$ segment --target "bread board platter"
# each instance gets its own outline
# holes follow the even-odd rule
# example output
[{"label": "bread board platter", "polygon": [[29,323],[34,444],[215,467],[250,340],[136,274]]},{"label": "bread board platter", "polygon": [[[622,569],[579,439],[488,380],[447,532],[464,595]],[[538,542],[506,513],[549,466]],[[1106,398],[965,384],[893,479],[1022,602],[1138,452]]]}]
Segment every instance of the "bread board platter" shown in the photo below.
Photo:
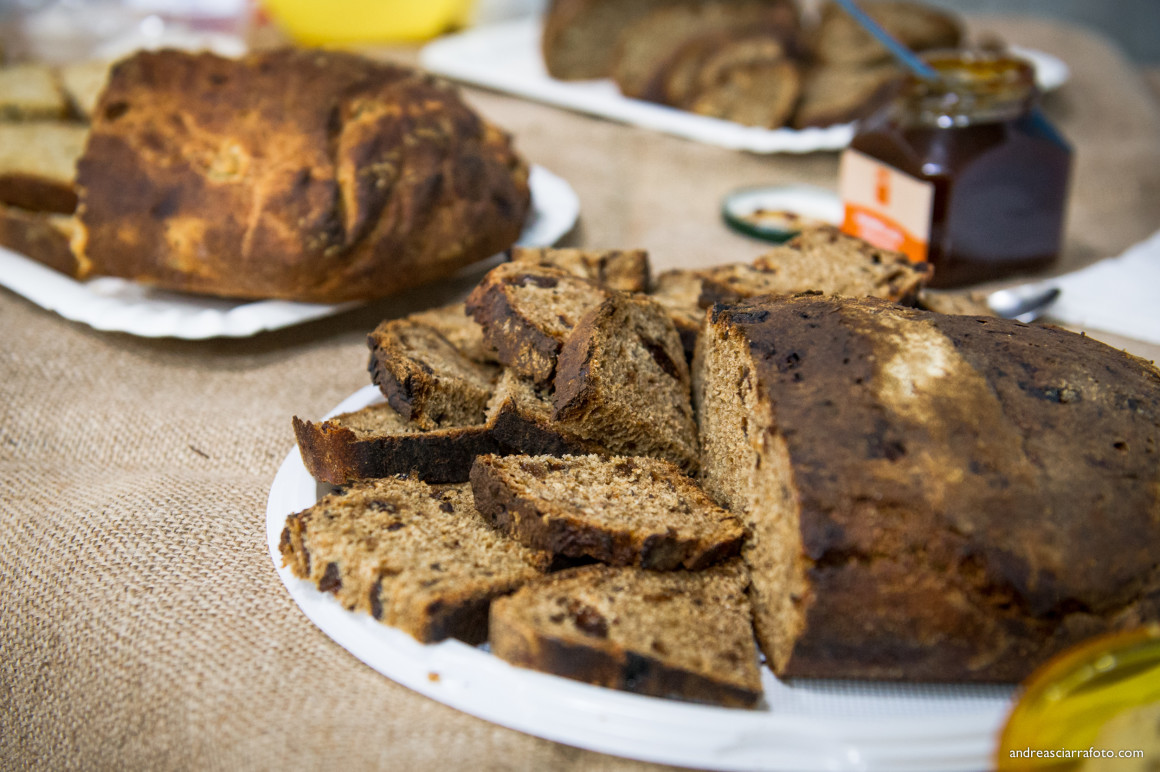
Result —
[{"label": "bread board platter", "polygon": [[[540,51],[541,21],[535,16],[475,28],[430,42],[421,52],[420,61],[425,69],[460,82],[492,89],[544,103],[720,147],[763,154],[829,151],[844,148],[854,136],[853,124],[797,130],[784,128],[771,130],[738,124],[623,96],[611,80],[561,81],[548,76]],[[1033,62],[1041,91],[1058,89],[1071,76],[1065,63],[1048,53],[1013,46],[1010,51]]]},{"label": "bread board platter", "polygon": [[[152,338],[202,339],[248,337],[260,332],[279,329],[340,313],[359,303],[321,304],[274,300],[247,301],[163,291],[115,277],[97,277],[80,282],[13,251],[0,247],[0,284],[45,309],[98,330]],[[540,166],[532,166],[529,181],[533,207],[517,244],[524,246],[551,246],[571,230],[579,217],[580,201],[567,181]],[[500,254],[463,270],[476,273],[504,259]]]},{"label": "bread board platter", "polygon": [[[283,567],[279,544],[286,517],[310,506],[332,489],[309,476],[296,447],[286,456],[272,484],[267,502],[267,544],[273,564],[288,593],[311,622],[356,658],[388,678],[441,703],[508,728],[580,748],[652,762],[725,770],[927,770],[977,770],[992,767],[998,734],[1010,708],[1014,687],[1001,685],[910,684],[812,680],[780,681],[765,667],[762,674],[766,702],[759,710],[726,709],[647,697],[597,687],[508,665],[481,648],[450,640],[428,646],[365,615],[346,611],[335,599]],[[377,388],[370,384],[351,395],[325,417],[352,411],[383,400]]]}]

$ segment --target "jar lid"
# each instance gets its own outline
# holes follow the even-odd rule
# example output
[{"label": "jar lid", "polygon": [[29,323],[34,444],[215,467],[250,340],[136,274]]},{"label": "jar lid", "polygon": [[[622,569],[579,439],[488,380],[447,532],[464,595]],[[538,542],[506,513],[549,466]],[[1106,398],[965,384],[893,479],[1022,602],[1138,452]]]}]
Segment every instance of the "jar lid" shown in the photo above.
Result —
[{"label": "jar lid", "polygon": [[723,201],[721,211],[723,219],[730,228],[739,233],[773,243],[783,243],[798,234],[803,228],[821,224],[839,225],[842,219],[844,206],[838,196],[829,190],[805,185],[742,188],[729,193]]}]

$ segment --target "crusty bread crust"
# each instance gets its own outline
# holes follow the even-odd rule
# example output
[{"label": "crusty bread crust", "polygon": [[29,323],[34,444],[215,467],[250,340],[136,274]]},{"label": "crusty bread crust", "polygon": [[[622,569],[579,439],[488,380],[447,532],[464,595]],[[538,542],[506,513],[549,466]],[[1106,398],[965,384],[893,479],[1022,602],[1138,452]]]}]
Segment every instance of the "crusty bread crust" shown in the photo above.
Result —
[{"label": "crusty bread crust", "polygon": [[[1084,637],[1160,619],[1160,572],[1152,546],[1160,542],[1160,373],[1154,366],[1075,333],[992,318],[933,314],[873,299],[851,300],[806,296],[779,300],[759,299],[714,308],[698,348],[696,375],[706,488],[740,514],[751,534],[744,552],[752,570],[757,634],[777,674],[787,676],[952,681],[1018,681],[1049,657]],[[764,438],[760,448],[745,438],[748,431]]]},{"label": "crusty bread crust", "polygon": [[170,289],[235,297],[266,297],[328,303],[381,297],[435,279],[508,248],[519,237],[530,203],[527,165],[512,149],[509,137],[476,115],[449,84],[416,71],[341,52],[288,49],[253,53],[237,60],[171,50],[139,53],[116,64],[94,116],[90,140],[78,166],[79,215],[84,237],[78,242],[98,274],[119,276]]}]

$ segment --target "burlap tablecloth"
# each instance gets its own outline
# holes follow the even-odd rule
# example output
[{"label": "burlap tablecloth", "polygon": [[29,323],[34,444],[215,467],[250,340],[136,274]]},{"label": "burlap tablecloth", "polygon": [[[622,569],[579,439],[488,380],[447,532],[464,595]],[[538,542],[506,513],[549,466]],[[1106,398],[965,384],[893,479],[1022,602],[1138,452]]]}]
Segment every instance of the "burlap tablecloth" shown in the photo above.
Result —
[{"label": "burlap tablecloth", "polygon": [[[312,625],[289,599],[271,565],[265,542],[264,505],[276,469],[292,446],[290,416],[317,417],[367,382],[364,336],[382,318],[444,299],[462,286],[375,304],[341,316],[244,340],[185,342],[100,333],[45,312],[7,291],[0,291],[0,722],[0,768],[246,769],[256,768],[525,769],[641,769],[648,765],[558,745],[497,727],[415,694],[359,663]],[[716,149],[475,90],[469,96],[483,113],[514,132],[525,156],[571,181],[583,204],[582,221],[571,244],[648,247],[658,267],[753,258],[762,245],[727,232],[716,214],[722,194],[741,185],[801,182],[834,186],[836,154],[762,157]],[[1072,80],[1047,102],[1047,110],[1078,149],[1066,266],[1119,252],[1160,227],[1160,112],[1138,76],[1109,43],[1079,29],[1036,20],[980,21],[1011,41],[1057,54],[1072,67]],[[1115,341],[1153,359],[1160,349],[1128,341]]]}]

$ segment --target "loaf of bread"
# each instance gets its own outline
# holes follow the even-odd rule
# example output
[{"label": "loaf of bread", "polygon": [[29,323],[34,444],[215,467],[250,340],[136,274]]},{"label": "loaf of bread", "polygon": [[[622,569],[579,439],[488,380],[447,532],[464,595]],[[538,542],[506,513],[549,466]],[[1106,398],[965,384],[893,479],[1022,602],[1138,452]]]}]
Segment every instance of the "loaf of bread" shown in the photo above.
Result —
[{"label": "loaf of bread", "polygon": [[486,455],[476,459],[471,472],[471,485],[477,508],[493,525],[530,548],[574,558],[591,558],[610,565],[636,565],[649,570],[700,569],[738,554],[743,534],[735,517],[715,504],[693,481],[667,460],[639,457]]},{"label": "loaf of bread", "polygon": [[1089,635],[1160,619],[1160,382],[1155,366],[1073,332],[992,318],[941,315],[877,300],[802,296],[782,299],[761,298],[713,307],[698,345],[694,375],[702,451],[702,482],[711,495],[740,515],[748,531],[743,554],[751,570],[756,632],[770,665],[781,676],[942,681],[1017,681],[1053,654]]},{"label": "loaf of bread", "polygon": [[563,571],[529,583],[510,596],[495,600],[491,610],[489,640],[493,654],[515,665],[599,685],[651,696],[732,707],[753,707],[760,701],[762,689],[745,588],[748,580],[743,567],[736,560],[702,571],[660,572],[595,565]]},{"label": "loaf of bread", "polygon": [[549,565],[546,557],[494,532],[474,508],[468,486],[431,486],[405,477],[363,482],[322,498],[316,505],[288,517],[279,544],[284,563],[297,577],[311,581],[322,591],[332,593],[345,608],[369,614],[383,623],[403,630],[421,642],[435,642],[452,636],[476,644],[486,639],[488,610],[492,600],[539,576]]},{"label": "loaf of bread", "polygon": [[168,289],[243,298],[275,298],[330,303],[379,297],[438,278],[510,247],[522,229],[530,203],[527,166],[513,150],[508,136],[476,115],[448,84],[416,71],[337,51],[280,50],[254,53],[238,60],[168,50],[139,53],[115,64],[94,116],[90,139],[78,166],[80,247],[94,274],[119,276]]}]

